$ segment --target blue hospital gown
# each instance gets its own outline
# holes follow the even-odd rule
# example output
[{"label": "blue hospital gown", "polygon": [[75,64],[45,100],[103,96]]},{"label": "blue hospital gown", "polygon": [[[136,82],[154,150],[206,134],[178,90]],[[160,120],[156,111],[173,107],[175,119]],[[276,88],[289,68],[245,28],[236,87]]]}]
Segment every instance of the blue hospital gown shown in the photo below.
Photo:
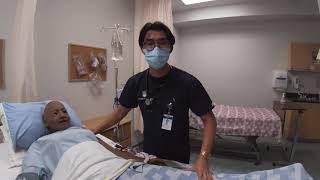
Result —
[{"label": "blue hospital gown", "polygon": [[42,179],[51,179],[53,173],[58,163],[64,152],[73,146],[82,142],[89,141],[97,141],[95,135],[89,130],[78,127],[71,127],[65,130],[57,132],[44,136],[40,138],[31,145],[23,161],[22,166],[22,173],[34,173],[38,175],[38,177],[45,177]]}]

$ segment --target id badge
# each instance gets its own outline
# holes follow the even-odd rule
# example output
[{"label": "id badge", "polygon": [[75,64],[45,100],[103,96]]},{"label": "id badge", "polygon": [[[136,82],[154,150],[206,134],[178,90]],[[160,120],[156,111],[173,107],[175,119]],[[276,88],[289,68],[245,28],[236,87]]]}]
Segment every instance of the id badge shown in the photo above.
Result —
[{"label": "id badge", "polygon": [[171,131],[173,119],[173,116],[168,114],[164,114],[163,117],[162,126],[161,128],[165,130]]}]

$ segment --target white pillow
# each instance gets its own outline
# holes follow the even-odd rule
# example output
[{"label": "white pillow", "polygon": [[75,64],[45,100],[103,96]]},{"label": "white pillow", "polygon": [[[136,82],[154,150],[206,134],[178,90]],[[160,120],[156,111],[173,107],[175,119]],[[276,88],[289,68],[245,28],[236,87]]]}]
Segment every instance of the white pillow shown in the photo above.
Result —
[{"label": "white pillow", "polygon": [[7,122],[5,118],[6,118],[2,105],[2,103],[0,103],[0,119],[2,123],[2,126],[0,126],[3,136],[3,141],[7,143],[8,145],[8,154],[10,167],[18,167],[22,165],[22,162],[26,152],[25,150],[14,151],[13,145],[10,134]]}]

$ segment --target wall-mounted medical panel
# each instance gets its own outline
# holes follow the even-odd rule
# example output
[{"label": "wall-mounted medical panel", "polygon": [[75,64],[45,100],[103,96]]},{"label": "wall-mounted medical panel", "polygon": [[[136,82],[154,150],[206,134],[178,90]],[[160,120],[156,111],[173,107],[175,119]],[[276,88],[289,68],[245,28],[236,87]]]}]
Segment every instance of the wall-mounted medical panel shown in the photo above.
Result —
[{"label": "wall-mounted medical panel", "polygon": [[107,79],[107,64],[106,60],[107,54],[107,50],[103,48],[93,47],[81,45],[73,44],[69,44],[68,50],[69,50],[68,58],[69,72],[69,82],[93,81],[96,80],[106,81]]}]

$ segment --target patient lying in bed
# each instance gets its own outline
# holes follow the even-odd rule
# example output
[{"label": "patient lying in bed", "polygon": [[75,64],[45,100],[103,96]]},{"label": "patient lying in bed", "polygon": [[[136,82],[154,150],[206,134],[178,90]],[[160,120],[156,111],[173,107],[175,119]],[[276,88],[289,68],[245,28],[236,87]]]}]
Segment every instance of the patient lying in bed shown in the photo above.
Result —
[{"label": "patient lying in bed", "polygon": [[[132,155],[132,154],[116,150],[97,139],[91,131],[77,127],[70,127],[70,119],[63,105],[56,101],[52,101],[46,107],[43,116],[44,123],[51,134],[40,138],[31,145],[23,162],[22,173],[15,179],[34,180],[38,179],[67,180],[91,179],[89,180],[112,179],[118,177],[119,180],[134,180],[153,179],[162,177],[168,179],[197,179],[197,174],[193,172],[179,170],[168,167],[162,167],[151,165],[144,165],[141,172],[137,167],[136,163],[131,166],[130,161],[125,159],[132,159],[143,160]],[[214,179],[257,179],[261,180],[270,179],[312,179],[304,169],[300,163],[295,165],[273,170],[253,172],[254,173],[235,175],[221,174]],[[168,162],[166,161],[156,160],[151,163]],[[101,146],[98,141],[103,145]]]},{"label": "patient lying in bed", "polygon": [[51,179],[52,174],[64,152],[74,145],[87,141],[97,141],[96,137],[91,131],[77,127],[70,127],[70,118],[63,104],[57,101],[50,101],[47,105],[43,113],[43,122],[46,127],[49,131],[51,135],[44,136],[40,138],[30,146],[23,162],[22,167],[22,173],[16,178],[19,179],[27,178],[32,179]]},{"label": "patient lying in bed", "polygon": [[[100,176],[104,177],[111,176],[106,173],[112,174],[129,162],[125,159],[134,159],[139,161],[143,161],[143,159],[137,157],[132,154],[115,150],[100,140],[90,131],[86,129],[78,127],[70,127],[70,118],[63,104],[57,101],[51,101],[45,108],[43,114],[43,122],[50,134],[40,138],[31,145],[23,161],[22,168],[22,173],[15,180],[23,180],[50,179],[55,177],[55,179],[73,179],[64,173],[65,172],[70,173],[71,171],[79,171],[83,165],[88,166],[83,170],[94,169],[91,174],[86,174],[86,178],[92,179],[90,175],[98,176],[96,172],[105,172]],[[156,164],[164,164],[169,161],[157,159],[152,162]],[[63,172],[54,173],[56,169]],[[60,162],[61,159],[69,159],[63,162]],[[70,163],[72,161],[73,165],[66,165],[66,163]],[[80,147],[80,153],[77,149],[75,146]],[[69,151],[69,156],[66,158],[62,158],[67,155]],[[73,157],[76,153],[78,151],[78,156]],[[92,165],[88,165],[91,161]],[[73,176],[77,173],[73,172]],[[66,169],[70,168],[68,172]],[[103,145],[102,147],[99,143]]]}]

